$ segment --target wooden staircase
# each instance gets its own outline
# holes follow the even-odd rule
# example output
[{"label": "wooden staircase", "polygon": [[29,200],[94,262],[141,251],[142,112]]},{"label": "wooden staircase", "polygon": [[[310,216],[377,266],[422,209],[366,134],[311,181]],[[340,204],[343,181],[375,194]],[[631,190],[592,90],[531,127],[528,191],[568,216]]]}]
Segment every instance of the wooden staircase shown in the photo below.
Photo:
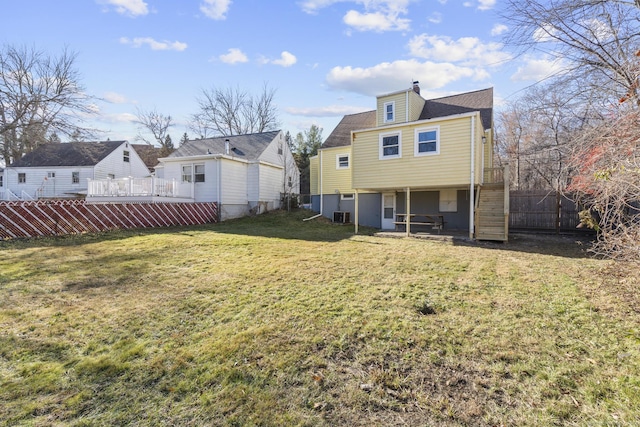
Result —
[{"label": "wooden staircase", "polygon": [[508,186],[506,185],[508,174],[508,167],[505,167],[499,178],[488,178],[485,173],[485,183],[479,186],[476,202],[475,215],[475,237],[477,240],[508,241],[509,205],[509,199]]}]

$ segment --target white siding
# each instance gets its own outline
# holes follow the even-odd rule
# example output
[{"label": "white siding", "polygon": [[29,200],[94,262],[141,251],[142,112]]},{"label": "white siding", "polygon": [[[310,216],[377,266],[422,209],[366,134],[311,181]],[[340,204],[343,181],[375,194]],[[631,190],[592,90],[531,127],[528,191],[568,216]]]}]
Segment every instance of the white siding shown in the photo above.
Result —
[{"label": "white siding", "polygon": [[283,169],[265,165],[260,165],[260,201],[265,202],[274,202],[274,208],[279,207],[280,193],[284,191],[283,182]]},{"label": "white siding", "polygon": [[221,170],[222,204],[248,204],[247,193],[247,186],[248,166],[246,163],[225,159],[223,159],[221,165],[222,169]]},{"label": "white siding", "polygon": [[[28,194],[31,198],[48,197],[68,197],[73,193],[86,192],[87,188],[87,178],[93,178],[93,167],[24,167],[20,168],[7,168],[5,171],[5,183],[4,190],[9,189],[20,198],[23,191]],[[72,178],[73,172],[79,172],[79,182],[73,185]],[[18,175],[23,172],[27,181],[24,183],[18,183]],[[55,174],[55,178],[48,178],[50,172]]]},{"label": "white siding", "polygon": [[[260,160],[275,164],[282,165],[285,156],[291,156],[291,154],[288,150],[288,147],[286,141],[282,132],[279,132],[276,136],[271,142],[265,149],[259,157],[259,161]],[[278,154],[278,147],[282,148],[282,154]]]},{"label": "white siding", "polygon": [[[138,178],[150,176],[150,172],[144,163],[140,158],[131,145],[125,142],[102,160],[95,166],[94,173],[94,179],[107,179],[111,173],[115,178],[134,177]],[[124,162],[124,151],[129,151],[129,162]]]},{"label": "white siding", "polygon": [[260,166],[256,163],[248,165],[247,190],[247,196],[249,202],[258,202],[260,199]]}]

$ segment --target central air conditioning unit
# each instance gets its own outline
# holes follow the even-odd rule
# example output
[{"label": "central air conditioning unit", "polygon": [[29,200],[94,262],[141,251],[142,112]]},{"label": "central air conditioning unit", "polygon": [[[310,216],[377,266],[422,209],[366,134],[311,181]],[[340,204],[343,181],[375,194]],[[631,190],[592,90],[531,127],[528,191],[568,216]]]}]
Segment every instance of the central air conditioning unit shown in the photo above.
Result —
[{"label": "central air conditioning unit", "polygon": [[338,211],[334,211],[333,214],[333,222],[335,223],[339,223],[343,224],[350,223],[350,212]]}]

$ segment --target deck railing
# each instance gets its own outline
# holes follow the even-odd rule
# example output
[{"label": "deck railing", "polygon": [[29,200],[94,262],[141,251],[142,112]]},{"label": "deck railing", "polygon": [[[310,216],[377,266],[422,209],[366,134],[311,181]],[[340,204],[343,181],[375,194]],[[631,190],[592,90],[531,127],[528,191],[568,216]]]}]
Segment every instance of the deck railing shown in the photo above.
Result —
[{"label": "deck railing", "polygon": [[124,197],[147,196],[174,197],[178,197],[178,186],[176,181],[153,177],[141,178],[128,177],[119,179],[88,180],[87,197]]},{"label": "deck railing", "polygon": [[484,184],[493,184],[504,183],[504,170],[503,166],[498,168],[484,168],[484,178],[483,180]]}]

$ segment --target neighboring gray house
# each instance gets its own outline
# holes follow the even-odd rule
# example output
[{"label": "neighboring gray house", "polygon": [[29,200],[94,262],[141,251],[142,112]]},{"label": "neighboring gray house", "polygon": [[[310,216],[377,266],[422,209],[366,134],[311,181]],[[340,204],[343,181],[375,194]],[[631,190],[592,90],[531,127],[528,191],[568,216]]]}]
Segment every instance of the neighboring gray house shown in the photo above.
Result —
[{"label": "neighboring gray house", "polygon": [[107,141],[103,142],[81,142],[44,144],[6,167],[4,173],[4,200],[30,200],[42,198],[72,198],[86,196],[88,179],[115,179],[129,177],[145,177],[150,175],[149,170],[130,143],[126,141]]},{"label": "neighboring gray house", "polygon": [[283,193],[299,194],[299,171],[282,132],[278,130],[268,132],[193,140],[187,141],[169,156],[159,159],[159,164],[156,168],[156,177],[168,180],[177,180],[180,194],[189,196],[196,202],[217,202],[220,207],[220,219],[223,220],[280,208],[281,197]]}]

